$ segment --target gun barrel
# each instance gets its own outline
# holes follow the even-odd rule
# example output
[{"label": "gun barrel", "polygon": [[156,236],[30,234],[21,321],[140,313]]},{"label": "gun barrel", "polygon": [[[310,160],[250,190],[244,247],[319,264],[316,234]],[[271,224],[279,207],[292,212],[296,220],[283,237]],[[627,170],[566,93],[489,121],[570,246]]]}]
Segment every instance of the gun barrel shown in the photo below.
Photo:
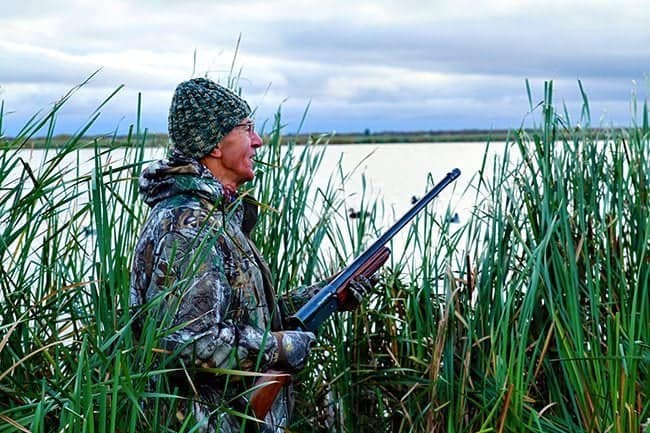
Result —
[{"label": "gun barrel", "polygon": [[460,169],[456,168],[450,172],[437,184],[389,229],[327,285],[292,316],[289,319],[289,323],[293,327],[314,332],[338,307],[337,290],[349,281],[362,267],[371,258],[400,230],[418,213],[444,189],[461,175]]}]

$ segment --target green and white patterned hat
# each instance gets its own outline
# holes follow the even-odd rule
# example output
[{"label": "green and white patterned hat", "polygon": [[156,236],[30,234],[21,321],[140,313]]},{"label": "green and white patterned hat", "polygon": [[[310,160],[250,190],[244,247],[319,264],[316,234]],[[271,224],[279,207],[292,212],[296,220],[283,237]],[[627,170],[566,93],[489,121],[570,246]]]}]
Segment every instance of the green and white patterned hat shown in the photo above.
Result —
[{"label": "green and white patterned hat", "polygon": [[169,135],[174,149],[187,156],[198,160],[209,153],[232,129],[250,114],[251,110],[247,102],[228,89],[206,78],[196,78],[180,83],[176,89],[170,107],[168,122]]}]

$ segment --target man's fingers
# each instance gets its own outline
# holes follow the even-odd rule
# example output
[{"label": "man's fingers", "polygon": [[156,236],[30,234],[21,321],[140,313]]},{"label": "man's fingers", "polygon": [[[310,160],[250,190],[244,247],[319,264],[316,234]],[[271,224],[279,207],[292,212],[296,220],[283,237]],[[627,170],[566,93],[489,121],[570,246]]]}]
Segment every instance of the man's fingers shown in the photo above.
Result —
[{"label": "man's fingers", "polygon": [[371,292],[375,283],[370,279],[362,275],[361,275],[350,281],[348,289],[359,303],[366,295]]},{"label": "man's fingers", "polygon": [[362,285],[358,282],[354,280],[352,280],[348,286],[348,290],[359,304],[363,299],[365,292],[365,290]]}]

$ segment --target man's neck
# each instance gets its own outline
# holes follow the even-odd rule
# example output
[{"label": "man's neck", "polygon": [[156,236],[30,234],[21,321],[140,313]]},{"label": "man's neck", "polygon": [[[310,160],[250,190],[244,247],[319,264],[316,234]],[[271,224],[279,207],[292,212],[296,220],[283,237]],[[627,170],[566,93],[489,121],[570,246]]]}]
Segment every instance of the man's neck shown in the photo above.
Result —
[{"label": "man's neck", "polygon": [[210,157],[212,156],[208,155],[198,161],[205,166],[212,174],[223,186],[225,191],[229,191],[236,195],[237,188],[237,184],[227,177],[222,167],[218,158]]}]

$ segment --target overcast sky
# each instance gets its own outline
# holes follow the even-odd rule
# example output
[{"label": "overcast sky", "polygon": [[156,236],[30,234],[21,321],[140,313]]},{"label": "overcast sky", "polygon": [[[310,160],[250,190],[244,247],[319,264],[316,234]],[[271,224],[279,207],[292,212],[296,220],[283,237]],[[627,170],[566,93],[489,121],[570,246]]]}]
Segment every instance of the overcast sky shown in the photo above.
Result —
[{"label": "overcast sky", "polygon": [[302,130],[311,132],[386,131],[513,128],[522,124],[529,107],[525,83],[528,78],[535,102],[543,97],[544,81],[554,80],[556,102],[565,104],[577,123],[582,99],[577,82],[581,80],[590,102],[592,125],[630,125],[632,93],[642,99],[648,97],[650,65],[650,0],[491,0],[373,1],[332,0],[306,1],[277,0],[236,2],[211,0],[110,0],[106,2],[79,0],[2,0],[0,23],[0,99],[4,100],[3,133],[14,136],[30,116],[47,108],[95,71],[100,71],[67,102],[58,119],[57,132],[70,134],[82,126],[97,106],[121,84],[125,86],[103,107],[93,133],[123,131],[135,121],[138,91],[142,93],[142,124],[152,132],[166,132],[168,107],[176,83],[195,76],[206,76],[223,83],[228,77],[238,37],[242,37],[235,65],[244,97],[257,109],[257,124],[273,117],[280,106],[287,132],[296,131],[305,108],[310,107]]}]

